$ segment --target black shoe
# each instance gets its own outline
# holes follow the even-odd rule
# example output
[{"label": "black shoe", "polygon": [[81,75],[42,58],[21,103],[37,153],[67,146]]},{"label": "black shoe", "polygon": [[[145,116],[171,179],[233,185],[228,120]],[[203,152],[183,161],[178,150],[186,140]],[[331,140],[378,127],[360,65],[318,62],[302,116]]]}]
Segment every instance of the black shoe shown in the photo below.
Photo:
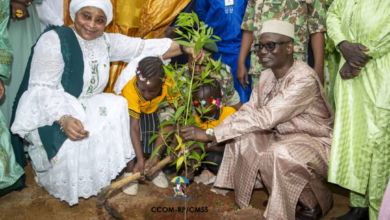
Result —
[{"label": "black shoe", "polygon": [[166,165],[166,166],[162,168],[163,173],[166,175],[170,175],[176,173],[176,166],[170,166],[170,164]]},{"label": "black shoe", "polygon": [[317,204],[314,209],[310,209],[305,207],[302,207],[300,210],[296,211],[296,220],[320,220],[322,217],[322,212],[321,208],[319,204]]},{"label": "black shoe", "polygon": [[335,217],[330,220],[369,220],[369,210],[368,208],[358,207],[352,207],[349,212],[344,215],[339,217]]}]

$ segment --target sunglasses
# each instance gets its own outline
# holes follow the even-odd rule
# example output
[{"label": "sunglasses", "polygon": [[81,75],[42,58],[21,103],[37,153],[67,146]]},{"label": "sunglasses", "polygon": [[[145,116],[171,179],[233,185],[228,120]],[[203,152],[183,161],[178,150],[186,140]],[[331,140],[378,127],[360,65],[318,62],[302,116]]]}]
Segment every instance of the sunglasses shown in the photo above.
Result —
[{"label": "sunglasses", "polygon": [[254,46],[255,52],[259,52],[264,48],[268,51],[273,51],[275,49],[276,45],[286,44],[292,41],[284,41],[282,42],[271,42],[264,44],[254,44]]}]

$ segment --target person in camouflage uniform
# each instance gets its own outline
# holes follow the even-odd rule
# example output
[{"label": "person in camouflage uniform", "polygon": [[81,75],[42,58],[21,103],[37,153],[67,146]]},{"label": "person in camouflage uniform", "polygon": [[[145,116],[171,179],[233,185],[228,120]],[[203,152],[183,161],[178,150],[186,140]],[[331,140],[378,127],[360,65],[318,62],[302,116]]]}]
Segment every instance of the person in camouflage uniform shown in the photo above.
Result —
[{"label": "person in camouflage uniform", "polygon": [[294,57],[307,62],[309,37],[311,38],[315,61],[315,65],[314,69],[319,76],[322,82],[324,81],[323,71],[324,63],[324,49],[325,51],[324,34],[326,26],[325,0],[249,0],[243,22],[241,27],[244,31],[238,64],[237,78],[239,79],[241,85],[245,88],[248,83],[247,76],[248,73],[244,62],[251,50],[251,63],[249,73],[252,77],[252,88],[257,84],[262,68],[259,59],[253,51],[253,45],[259,41],[261,27],[264,22],[268,20],[282,20],[294,24],[295,28],[294,51]]}]

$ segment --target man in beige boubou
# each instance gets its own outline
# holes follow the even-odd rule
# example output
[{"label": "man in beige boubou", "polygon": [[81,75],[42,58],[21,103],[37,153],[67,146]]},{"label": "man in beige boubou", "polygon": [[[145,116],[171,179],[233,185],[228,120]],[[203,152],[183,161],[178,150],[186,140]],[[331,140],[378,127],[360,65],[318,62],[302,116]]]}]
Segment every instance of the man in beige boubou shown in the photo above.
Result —
[{"label": "man in beige boubou", "polygon": [[181,130],[183,139],[216,142],[226,142],[225,155],[214,186],[234,189],[237,203],[241,208],[249,205],[253,188],[260,188],[265,186],[270,195],[268,204],[264,216],[267,220],[320,219],[328,212],[332,205],[332,194],[321,181],[326,179],[328,172],[328,165],[334,116],[332,111],[326,100],[321,83],[315,71],[304,62],[293,58],[294,38],[294,26],[287,22],[271,20],[264,23],[260,39],[255,48],[263,66],[267,68],[262,74],[258,84],[253,91],[250,101],[242,106],[239,111],[225,119],[220,125],[211,130],[204,131],[195,127],[186,127]]}]

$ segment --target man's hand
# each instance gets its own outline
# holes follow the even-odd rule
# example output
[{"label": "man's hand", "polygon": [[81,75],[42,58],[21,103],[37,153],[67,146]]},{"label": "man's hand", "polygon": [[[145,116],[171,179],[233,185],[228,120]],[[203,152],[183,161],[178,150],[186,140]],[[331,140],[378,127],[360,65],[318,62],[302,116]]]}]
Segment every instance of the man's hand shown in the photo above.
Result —
[{"label": "man's hand", "polygon": [[[19,20],[23,20],[28,17],[29,17],[29,13],[27,9],[28,4],[27,6],[25,3],[21,3],[17,1],[11,1],[10,4],[12,10],[11,13],[10,17],[14,20],[12,21]],[[20,16],[19,10],[20,11],[22,12],[22,15]],[[19,16],[16,15],[19,14]],[[17,11],[18,9],[18,13]]]},{"label": "man's hand", "polygon": [[243,88],[245,91],[247,86],[248,84],[249,86],[248,73],[247,69],[245,65],[240,65],[239,63],[236,76],[240,84]]},{"label": "man's hand", "polygon": [[184,142],[186,142],[192,140],[204,142],[208,142],[208,137],[205,130],[195,126],[185,126],[187,127],[182,127],[180,130],[180,135]]},{"label": "man's hand", "polygon": [[2,80],[0,78],[0,100],[2,98],[5,92],[5,88]]},{"label": "man's hand", "polygon": [[141,177],[140,178],[141,180],[145,180],[144,169],[144,163],[143,158],[137,158],[138,160],[133,170],[133,174],[139,172],[140,172]]},{"label": "man's hand", "polygon": [[[145,172],[147,172],[151,170],[155,165],[157,165],[158,162],[160,162],[160,159],[158,155],[155,155],[153,159],[151,161],[150,158],[146,161],[145,166]],[[154,174],[154,171],[153,173],[149,173],[148,176],[150,176]]]},{"label": "man's hand", "polygon": [[363,45],[355,43],[351,43],[347,41],[344,41],[339,44],[339,48],[343,55],[345,59],[351,67],[359,70],[365,66],[368,62],[371,58],[362,51],[369,51],[369,48],[368,48]]},{"label": "man's hand", "polygon": [[341,77],[345,80],[346,79],[351,79],[358,76],[360,73],[360,71],[351,67],[346,61],[342,67],[339,72]]},{"label": "man's hand", "polygon": [[[65,120],[62,127],[66,135],[70,140],[75,141],[83,139],[89,136],[89,132],[85,130],[82,124],[78,119],[74,118],[71,116],[70,116],[65,119]],[[60,120],[58,121],[63,121],[61,120]]]}]

